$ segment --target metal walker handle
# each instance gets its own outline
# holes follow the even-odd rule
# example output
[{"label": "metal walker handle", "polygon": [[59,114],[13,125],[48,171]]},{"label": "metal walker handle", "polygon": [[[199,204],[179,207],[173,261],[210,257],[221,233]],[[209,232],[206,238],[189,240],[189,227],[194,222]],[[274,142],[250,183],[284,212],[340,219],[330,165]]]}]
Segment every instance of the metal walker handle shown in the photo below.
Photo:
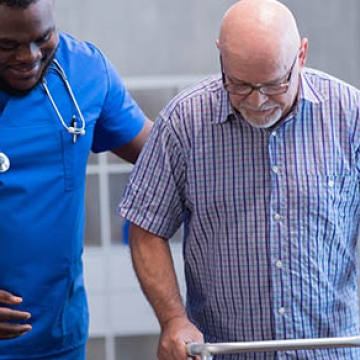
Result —
[{"label": "metal walker handle", "polygon": [[186,345],[186,351],[189,356],[201,356],[202,360],[211,360],[213,355],[224,354],[230,354],[254,352],[279,351],[286,350],[299,350],[312,349],[333,348],[356,347],[360,347],[360,336],[356,336],[352,337],[340,337],[330,338],[308,339],[280,340],[245,342],[213,343],[199,344],[201,343],[190,343]]}]

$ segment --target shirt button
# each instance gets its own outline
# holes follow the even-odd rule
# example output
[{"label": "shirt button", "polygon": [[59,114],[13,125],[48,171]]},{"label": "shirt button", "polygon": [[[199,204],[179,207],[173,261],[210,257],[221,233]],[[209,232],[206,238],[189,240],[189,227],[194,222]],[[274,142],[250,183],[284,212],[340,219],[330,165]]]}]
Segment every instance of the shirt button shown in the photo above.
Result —
[{"label": "shirt button", "polygon": [[333,180],[329,180],[328,182],[328,186],[330,187],[334,187],[334,181]]},{"label": "shirt button", "polygon": [[275,174],[278,174],[279,172],[279,167],[277,166],[273,166],[273,168],[272,169]]},{"label": "shirt button", "polygon": [[277,132],[275,131],[274,131],[270,134],[274,137],[276,137],[277,136]]},{"label": "shirt button", "polygon": [[277,214],[274,215],[274,220],[278,221],[281,220],[281,215],[277,213]]},{"label": "shirt button", "polygon": [[283,265],[281,260],[277,260],[275,263],[276,267],[278,268],[282,268],[282,264]]},{"label": "shirt button", "polygon": [[278,310],[278,312],[280,315],[284,315],[285,313],[285,308],[284,307],[280,307]]}]

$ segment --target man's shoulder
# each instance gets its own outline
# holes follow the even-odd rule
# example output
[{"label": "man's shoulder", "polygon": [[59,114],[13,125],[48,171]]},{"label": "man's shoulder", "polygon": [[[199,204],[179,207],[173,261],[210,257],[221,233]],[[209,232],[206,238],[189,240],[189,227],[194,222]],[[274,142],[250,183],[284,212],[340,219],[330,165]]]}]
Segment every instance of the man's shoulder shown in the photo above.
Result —
[{"label": "man's shoulder", "polygon": [[[216,122],[220,122],[228,117],[230,107],[227,93],[223,86],[221,74],[215,74],[204,77],[188,86],[181,91],[164,107],[160,113],[162,120],[166,122],[176,122],[180,120],[184,124],[196,122],[199,127],[202,123]],[[201,117],[202,121],[198,121]]]},{"label": "man's shoulder", "polygon": [[100,86],[99,83],[104,89],[109,87],[108,81],[115,79],[116,73],[110,67],[110,62],[100,50],[94,45],[85,41],[80,41],[68,34],[64,33],[59,33],[59,45],[57,49],[55,57],[68,77],[72,79],[72,84],[85,84],[92,81]]},{"label": "man's shoulder", "polygon": [[62,56],[66,57],[70,55],[79,57],[88,58],[93,58],[104,57],[104,55],[100,49],[94,44],[88,41],[81,41],[77,39],[73,36],[67,33],[61,32],[59,34],[59,45],[57,53]]},{"label": "man's shoulder", "polygon": [[214,75],[210,75],[202,77],[194,81],[185,88],[180,93],[183,97],[201,95],[216,92],[222,89],[222,83],[221,76],[218,74],[212,74]]},{"label": "man's shoulder", "polygon": [[304,97],[309,96],[316,99],[325,101],[336,98],[340,102],[345,100],[345,99],[358,102],[360,99],[360,90],[356,86],[345,81],[333,75],[326,72],[311,68],[304,68],[301,75],[302,77],[302,92]]},{"label": "man's shoulder", "polygon": [[351,84],[345,80],[341,79],[335,75],[331,74],[327,72],[323,71],[313,68],[307,68],[307,67],[303,69],[302,73],[305,78],[314,83],[318,83],[327,82],[328,84],[336,86],[353,88],[355,91],[359,91],[359,89],[357,89],[355,85]]},{"label": "man's shoulder", "polygon": [[172,99],[171,104],[175,105],[186,104],[190,102],[195,103],[193,102],[200,101],[198,102],[205,101],[210,97],[216,96],[219,92],[223,91],[223,88],[220,74],[215,74],[209,76],[203,77],[194,81],[190,84],[179,91],[177,95]]}]

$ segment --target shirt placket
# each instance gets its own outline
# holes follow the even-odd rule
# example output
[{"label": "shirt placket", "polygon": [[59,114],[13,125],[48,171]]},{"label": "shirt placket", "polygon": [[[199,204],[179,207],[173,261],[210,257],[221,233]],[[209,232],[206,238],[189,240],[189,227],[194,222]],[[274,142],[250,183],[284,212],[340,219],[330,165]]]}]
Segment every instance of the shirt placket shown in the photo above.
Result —
[{"label": "shirt placket", "polygon": [[[270,255],[271,263],[270,270],[272,286],[272,311],[274,319],[274,332],[277,340],[293,338],[291,323],[292,313],[291,294],[290,271],[290,257],[287,224],[287,217],[288,211],[286,201],[286,181],[285,170],[284,147],[283,143],[285,134],[284,127],[280,127],[269,134],[269,154],[271,187],[270,194]],[[286,359],[286,353],[282,352],[278,354],[278,359]]]}]

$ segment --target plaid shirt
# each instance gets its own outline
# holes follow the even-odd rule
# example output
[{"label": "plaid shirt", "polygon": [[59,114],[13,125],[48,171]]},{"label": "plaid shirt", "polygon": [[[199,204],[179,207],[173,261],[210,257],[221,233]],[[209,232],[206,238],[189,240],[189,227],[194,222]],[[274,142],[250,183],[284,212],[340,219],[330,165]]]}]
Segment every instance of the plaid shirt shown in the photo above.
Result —
[{"label": "plaid shirt", "polygon": [[[218,76],[207,79],[183,91],[164,108],[157,119],[149,140],[130,178],[129,183],[119,207],[120,214],[145,229],[164,238],[170,238],[184,222],[184,252],[187,293],[187,308],[190,317],[203,333],[207,342],[219,342],[351,336],[359,334],[356,245],[360,211],[359,175],[360,117],[360,91],[326,74],[310,69],[304,69],[300,78],[300,89],[296,105],[283,121],[274,129],[259,129],[250,126],[234,111]],[[216,359],[360,359],[360,351],[353,349],[293,351],[219,356]]]}]

